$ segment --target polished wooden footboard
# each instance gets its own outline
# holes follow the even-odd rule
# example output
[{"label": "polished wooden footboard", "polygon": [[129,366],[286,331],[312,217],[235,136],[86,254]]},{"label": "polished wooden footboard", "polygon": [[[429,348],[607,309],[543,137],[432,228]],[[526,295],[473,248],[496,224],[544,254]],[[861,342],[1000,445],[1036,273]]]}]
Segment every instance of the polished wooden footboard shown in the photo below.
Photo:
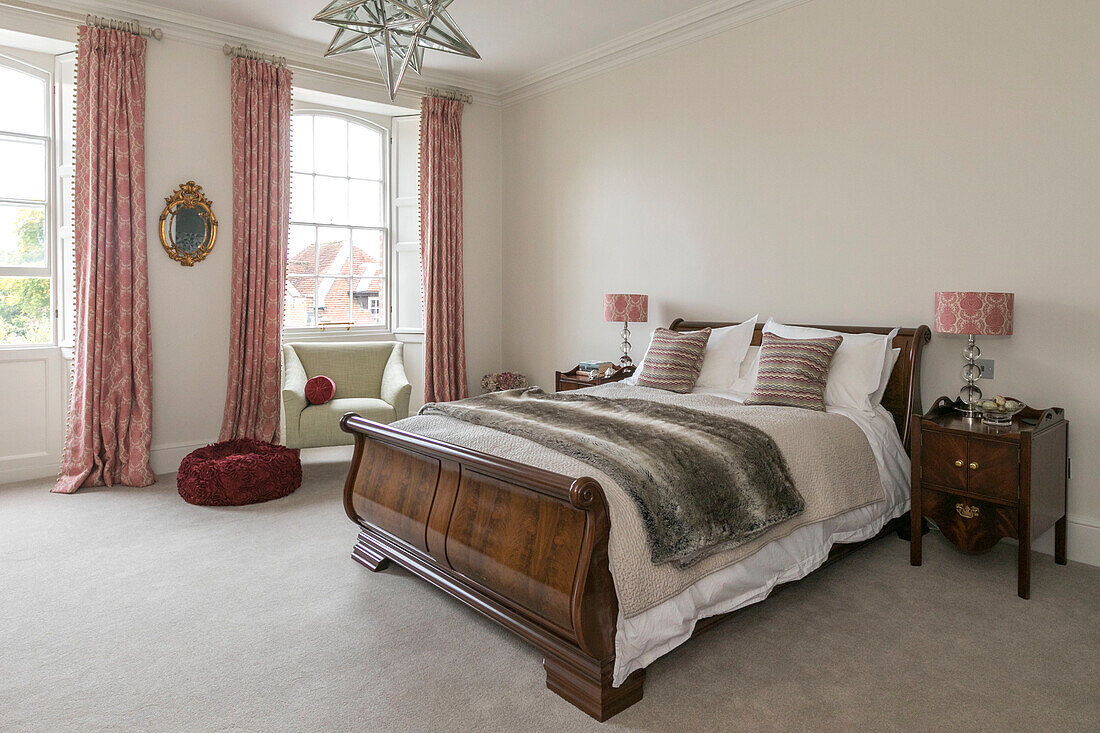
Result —
[{"label": "polished wooden footboard", "polygon": [[620,688],[612,687],[617,601],[608,564],[609,521],[603,489],[593,478],[574,479],[412,434],[349,414],[341,420],[341,428],[355,435],[355,452],[344,495],[346,514],[362,528],[352,556],[373,571],[382,570],[392,560],[541,649],[549,688],[601,722],[642,698],[644,669],[634,673]]}]

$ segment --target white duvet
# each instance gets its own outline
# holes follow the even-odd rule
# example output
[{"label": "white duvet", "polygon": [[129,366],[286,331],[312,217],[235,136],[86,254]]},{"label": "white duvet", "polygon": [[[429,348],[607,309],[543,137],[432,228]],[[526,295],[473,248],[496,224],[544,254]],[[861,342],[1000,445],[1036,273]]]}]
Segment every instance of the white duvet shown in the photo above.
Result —
[{"label": "white duvet", "polygon": [[[910,462],[898,435],[893,418],[885,408],[878,406],[873,413],[844,408],[828,408],[828,412],[844,415],[855,422],[868,438],[880,473],[886,500],[799,529],[766,545],[760,550],[735,564],[711,573],[677,595],[631,618],[625,618],[620,611],[617,625],[614,685],[619,686],[631,672],[645,666],[690,638],[698,620],[738,609],[765,599],[776,585],[804,577],[824,563],[834,543],[859,542],[877,534],[888,521],[909,510]],[[708,393],[736,401],[741,399],[731,393],[714,391]]]}]

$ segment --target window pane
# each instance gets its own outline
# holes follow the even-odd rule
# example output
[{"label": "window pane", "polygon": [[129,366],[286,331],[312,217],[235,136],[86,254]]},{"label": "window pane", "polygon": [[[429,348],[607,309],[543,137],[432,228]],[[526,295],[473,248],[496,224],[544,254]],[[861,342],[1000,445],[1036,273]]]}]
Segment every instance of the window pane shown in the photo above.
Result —
[{"label": "window pane", "polygon": [[0,203],[0,266],[9,267],[20,266],[43,267],[47,265],[45,231],[45,207],[26,207]]},{"label": "window pane", "polygon": [[291,180],[291,221],[306,222],[314,221],[314,192],[313,177],[305,174],[293,174]]},{"label": "window pane", "polygon": [[315,164],[317,173],[344,177],[348,175],[347,155],[348,147],[347,121],[339,118],[326,116],[316,116],[314,120],[315,144]]},{"label": "window pane", "polygon": [[384,286],[384,280],[377,279],[353,293],[352,322],[357,326],[385,326]]},{"label": "window pane", "polygon": [[50,315],[50,280],[46,278],[30,278],[0,277],[0,344],[43,344],[52,342]]},{"label": "window pane", "polygon": [[293,118],[292,220],[299,223],[291,227],[289,247],[285,322],[286,328],[303,328],[331,324],[384,325],[388,322],[389,296],[386,289],[388,236],[382,229],[387,219],[384,177],[386,157],[385,132],[372,126],[325,114],[302,114]]},{"label": "window pane", "polygon": [[43,135],[49,134],[46,122],[45,106],[46,96],[46,82],[42,79],[10,68],[0,67],[0,87],[3,91],[3,104],[0,104],[0,130],[24,134]]},{"label": "window pane", "polygon": [[352,296],[352,319],[356,325],[368,326],[384,325],[386,321],[387,297],[385,282],[385,237],[383,231],[367,230],[354,230],[353,235],[353,263],[355,267]]},{"label": "window pane", "polygon": [[318,274],[323,276],[328,275],[351,275],[350,250],[350,232],[346,228],[318,227],[319,254],[318,263]]},{"label": "window pane", "polygon": [[323,277],[318,279],[317,307],[319,325],[332,324],[346,324],[351,321],[349,292],[350,288],[350,279],[345,277],[341,278],[327,278]]},{"label": "window pane", "polygon": [[384,232],[377,230],[362,230],[358,229],[353,231],[352,248],[353,256],[354,274],[360,277],[383,275],[385,270],[384,254],[385,242]]},{"label": "window pane", "polygon": [[42,141],[33,141],[10,138],[0,138],[0,181],[0,197],[40,201],[45,201],[46,183],[46,144]]},{"label": "window pane", "polygon": [[315,253],[315,227],[309,226],[291,225],[290,230],[290,238],[288,252],[287,275],[311,275],[315,273],[316,260]]},{"label": "window pane", "polygon": [[383,136],[381,132],[358,124],[350,124],[348,134],[348,153],[349,175],[354,178],[382,180],[383,150]]},{"label": "window pane", "polygon": [[285,298],[284,317],[284,328],[303,328],[317,325],[314,310],[314,295],[316,288],[316,278],[312,275],[307,276],[293,275],[288,275]]},{"label": "window pane", "polygon": [[381,182],[354,180],[350,182],[350,200],[349,204],[350,214],[350,221],[351,225],[380,227],[384,225],[384,219],[382,209],[383,187]]},{"label": "window pane", "polygon": [[348,179],[333,178],[318,176],[315,180],[316,187],[314,221],[324,224],[345,224],[348,220]]},{"label": "window pane", "polygon": [[314,152],[313,117],[308,115],[297,115],[292,118],[292,168],[293,172],[314,173]]}]

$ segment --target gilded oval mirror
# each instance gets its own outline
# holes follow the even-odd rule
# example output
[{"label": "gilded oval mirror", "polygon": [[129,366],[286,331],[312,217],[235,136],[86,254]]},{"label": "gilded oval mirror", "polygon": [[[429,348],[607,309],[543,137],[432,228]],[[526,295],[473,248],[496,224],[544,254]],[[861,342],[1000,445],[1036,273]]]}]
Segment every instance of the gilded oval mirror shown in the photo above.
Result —
[{"label": "gilded oval mirror", "polygon": [[203,195],[201,186],[191,180],[182,185],[170,196],[166,198],[166,206],[160,217],[160,237],[162,245],[170,257],[185,266],[192,266],[206,257],[213,248],[217,232],[217,221],[212,210],[212,202]]}]

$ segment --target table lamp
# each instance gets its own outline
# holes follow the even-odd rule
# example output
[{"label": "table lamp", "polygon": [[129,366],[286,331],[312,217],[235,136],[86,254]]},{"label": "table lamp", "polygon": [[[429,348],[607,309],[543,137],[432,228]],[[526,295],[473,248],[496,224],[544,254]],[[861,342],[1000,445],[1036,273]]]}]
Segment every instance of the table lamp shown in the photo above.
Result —
[{"label": "table lamp", "polygon": [[938,333],[968,335],[968,342],[962,353],[965,361],[962,373],[965,383],[959,394],[961,404],[956,408],[970,418],[980,414],[978,406],[982,399],[982,392],[974,383],[981,377],[982,369],[974,362],[982,354],[975,342],[975,335],[1002,336],[1012,336],[1014,299],[1014,293],[961,291],[957,292],[936,292],[935,297],[935,311],[934,330]]},{"label": "table lamp", "polygon": [[622,355],[619,361],[620,368],[632,366],[633,362],[629,354],[631,348],[629,322],[642,323],[648,321],[648,296],[637,294],[604,294],[604,316],[606,322],[623,322],[621,350]]}]

